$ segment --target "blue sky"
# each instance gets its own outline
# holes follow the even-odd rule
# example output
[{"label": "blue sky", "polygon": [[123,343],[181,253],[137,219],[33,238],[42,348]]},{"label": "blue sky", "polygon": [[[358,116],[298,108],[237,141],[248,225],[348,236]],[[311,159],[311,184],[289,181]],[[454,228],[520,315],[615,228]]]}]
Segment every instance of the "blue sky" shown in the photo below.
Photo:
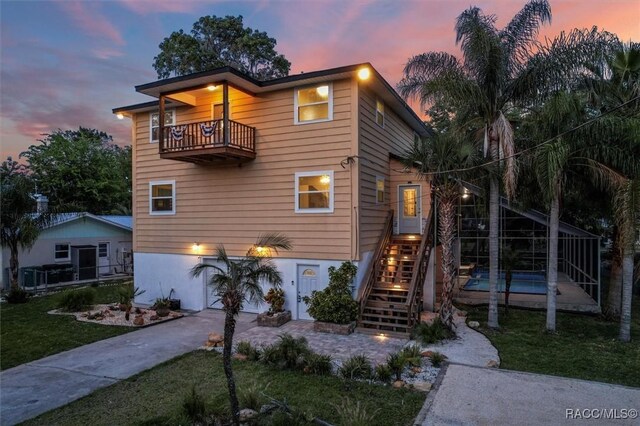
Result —
[{"label": "blue sky", "polygon": [[[45,133],[84,126],[108,131],[121,146],[130,143],[129,121],[118,121],[111,113],[111,108],[152,99],[135,93],[133,87],[157,79],[152,64],[160,42],[173,31],[181,29],[188,31],[198,18],[205,15],[244,15],[245,25],[264,31],[278,40],[277,50],[292,62],[292,73],[370,61],[394,86],[400,78],[404,64],[410,56],[432,50],[456,51],[453,29],[455,17],[471,4],[479,5],[485,12],[498,14],[500,24],[504,24],[524,5],[523,1],[424,0],[420,1],[345,0],[173,1],[122,0],[84,1],[2,1],[0,5],[0,120],[1,156],[16,156]],[[618,34],[622,39],[640,41],[640,0],[615,0],[604,2],[597,0],[551,0],[553,15],[552,24],[544,29],[543,34],[551,37],[564,30],[595,25]]]}]

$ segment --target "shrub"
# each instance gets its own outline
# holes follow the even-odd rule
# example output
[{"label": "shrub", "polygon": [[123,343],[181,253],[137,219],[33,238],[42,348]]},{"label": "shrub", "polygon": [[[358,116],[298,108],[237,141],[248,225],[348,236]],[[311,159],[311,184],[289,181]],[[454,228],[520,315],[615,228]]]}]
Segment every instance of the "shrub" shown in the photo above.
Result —
[{"label": "shrub", "polygon": [[329,283],[326,289],[321,291],[313,291],[311,296],[305,296],[303,299],[308,306],[308,312],[310,316],[319,321],[341,324],[347,324],[357,319],[358,313],[358,304],[353,298],[351,292],[351,286],[357,272],[357,268],[352,262],[343,262],[340,268],[329,267]]},{"label": "shrub", "polygon": [[438,352],[433,352],[429,357],[432,365],[435,367],[439,367],[446,358],[444,355]]},{"label": "shrub", "polygon": [[392,371],[388,364],[380,364],[375,367],[375,378],[380,381],[385,383],[390,381],[392,377]]},{"label": "shrub", "polygon": [[431,325],[425,323],[421,323],[415,326],[412,333],[412,338],[419,341],[423,344],[430,344],[455,337],[455,333],[453,331],[443,324],[440,318],[436,318]]},{"label": "shrub", "polygon": [[245,388],[241,388],[239,394],[239,398],[240,406],[244,408],[248,408],[259,412],[262,405],[266,402],[266,398],[263,394],[262,391],[267,389],[270,383],[267,384],[263,390],[258,384],[254,382]]},{"label": "shrub", "polygon": [[374,423],[375,417],[379,409],[371,411],[367,410],[366,407],[361,405],[359,401],[354,402],[346,398],[341,404],[334,404],[338,418],[339,418],[338,425],[343,426],[368,426],[373,423]]},{"label": "shrub", "polygon": [[406,364],[413,366],[418,367],[421,365],[422,356],[421,358],[421,350],[420,346],[416,345],[411,345],[403,348],[400,353],[404,359]]},{"label": "shrub", "polygon": [[260,357],[260,360],[267,365],[281,369],[300,369],[304,368],[304,363],[305,357],[311,353],[306,338],[302,337],[296,338],[287,333],[279,335],[279,341],[264,348]]},{"label": "shrub", "polygon": [[26,291],[20,288],[14,288],[9,291],[5,296],[5,300],[10,304],[20,304],[25,303],[30,299],[30,294]]},{"label": "shrub", "polygon": [[318,354],[311,352],[305,358],[305,366],[304,371],[312,374],[319,375],[331,375],[333,371],[332,360],[331,355],[324,355]]},{"label": "shrub", "polygon": [[371,378],[372,374],[372,367],[370,362],[368,358],[363,354],[353,356],[345,361],[339,370],[339,375],[344,378],[351,379],[367,379]]},{"label": "shrub", "polygon": [[268,313],[271,315],[282,312],[284,311],[285,295],[284,290],[274,288],[270,288],[264,298],[265,302],[266,302],[270,305]]},{"label": "shrub", "polygon": [[401,380],[404,369],[406,365],[406,360],[401,352],[394,352],[396,353],[389,354],[387,358],[387,364],[389,368],[395,377],[395,380]]},{"label": "shrub", "polygon": [[206,414],[206,410],[204,398],[196,391],[195,385],[193,385],[190,393],[186,395],[183,401],[182,406],[182,410],[185,415],[189,418],[189,420],[195,423],[199,422],[203,420]]},{"label": "shrub", "polygon": [[96,298],[96,290],[93,288],[88,287],[75,290],[68,290],[61,293],[58,302],[58,308],[68,312],[76,312],[88,309],[93,305]]},{"label": "shrub", "polygon": [[257,361],[260,357],[260,350],[252,345],[249,341],[240,341],[236,347],[236,353],[244,355],[248,358],[246,359],[253,361]]}]

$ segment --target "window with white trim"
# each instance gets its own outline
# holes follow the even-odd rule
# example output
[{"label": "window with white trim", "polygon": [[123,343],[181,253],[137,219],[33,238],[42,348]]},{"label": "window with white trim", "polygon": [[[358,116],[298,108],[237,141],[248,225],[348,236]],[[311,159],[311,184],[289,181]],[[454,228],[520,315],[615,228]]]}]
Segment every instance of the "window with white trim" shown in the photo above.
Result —
[{"label": "window with white trim", "polygon": [[380,127],[384,128],[385,120],[385,107],[384,103],[380,100],[376,98],[376,122]]},{"label": "window with white trim", "polygon": [[54,253],[54,257],[55,261],[66,261],[70,260],[70,244],[68,243],[57,243],[55,244]]},{"label": "window with white trim", "polygon": [[[159,113],[150,113],[150,142],[154,143],[158,142],[159,134]],[[171,126],[175,124],[175,110],[171,110],[169,111],[165,111],[165,117],[164,126]]]},{"label": "window with white trim", "polygon": [[166,181],[153,181],[149,183],[149,213],[152,215],[171,215],[175,214],[175,180],[168,180]]},{"label": "window with white trim", "polygon": [[322,84],[294,89],[294,124],[301,124],[328,121],[333,120],[333,88],[331,83],[322,83]]},{"label": "window with white trim", "polygon": [[332,170],[327,171],[321,171],[301,172],[295,173],[295,213],[332,213],[334,208],[334,174]]},{"label": "window with white trim", "polygon": [[380,204],[384,203],[385,199],[385,178],[383,177],[377,176],[376,179],[376,204]]}]

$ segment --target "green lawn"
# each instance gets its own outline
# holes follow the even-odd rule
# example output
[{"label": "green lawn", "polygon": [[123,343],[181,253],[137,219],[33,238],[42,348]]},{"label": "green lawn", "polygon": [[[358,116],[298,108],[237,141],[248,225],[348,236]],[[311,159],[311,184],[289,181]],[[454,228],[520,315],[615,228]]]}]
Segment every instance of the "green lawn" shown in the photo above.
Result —
[{"label": "green lawn", "polygon": [[[112,326],[106,326],[77,321],[73,316],[46,314],[51,310],[56,308],[57,293],[49,296],[31,298],[27,304],[11,304],[3,303],[0,307],[0,369],[5,369],[103,339],[133,331],[135,328]],[[96,288],[97,294],[96,303],[109,303],[117,301],[117,292],[120,285],[107,285]]]},{"label": "green lawn", "polygon": [[[95,392],[75,402],[44,414],[26,423],[32,425],[86,425],[88,421],[93,425],[133,424],[168,425],[189,424],[181,413],[182,402],[193,386],[205,397],[207,408],[227,403],[226,383],[220,355],[214,352],[196,351],[174,359],[131,378]],[[286,400],[289,405],[334,424],[339,423],[334,404],[339,404],[346,398],[364,404],[367,413],[375,413],[375,418],[371,425],[410,425],[425,401],[425,394],[405,389],[394,389],[389,386],[373,385],[361,382],[346,381],[334,376],[325,377],[308,375],[299,372],[273,370],[256,362],[233,362],[240,394],[247,386],[256,385],[267,395],[281,401]]]},{"label": "green lawn", "polygon": [[557,334],[545,333],[546,312],[511,309],[508,317],[500,310],[500,331],[492,331],[486,327],[487,307],[461,307],[468,312],[468,319],[480,322],[482,331],[498,349],[501,360],[501,368],[591,380],[640,387],[640,301],[637,297],[633,304],[632,321],[632,343],[622,343],[618,341],[619,323],[606,321],[599,317],[564,313],[557,313]]}]

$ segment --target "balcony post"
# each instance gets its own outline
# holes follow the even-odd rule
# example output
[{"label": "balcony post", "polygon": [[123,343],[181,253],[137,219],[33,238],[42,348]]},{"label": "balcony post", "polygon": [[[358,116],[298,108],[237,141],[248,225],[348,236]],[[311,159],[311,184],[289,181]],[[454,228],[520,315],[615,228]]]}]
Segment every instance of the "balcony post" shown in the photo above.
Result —
[{"label": "balcony post", "polygon": [[165,146],[165,139],[164,135],[165,133],[164,126],[165,104],[165,96],[161,94],[159,98],[159,118],[158,116],[159,124],[159,132],[158,136],[159,142],[159,152],[164,152]]},{"label": "balcony post", "polygon": [[225,146],[228,146],[230,143],[230,138],[229,115],[229,91],[228,82],[224,81],[223,84],[223,141]]}]

